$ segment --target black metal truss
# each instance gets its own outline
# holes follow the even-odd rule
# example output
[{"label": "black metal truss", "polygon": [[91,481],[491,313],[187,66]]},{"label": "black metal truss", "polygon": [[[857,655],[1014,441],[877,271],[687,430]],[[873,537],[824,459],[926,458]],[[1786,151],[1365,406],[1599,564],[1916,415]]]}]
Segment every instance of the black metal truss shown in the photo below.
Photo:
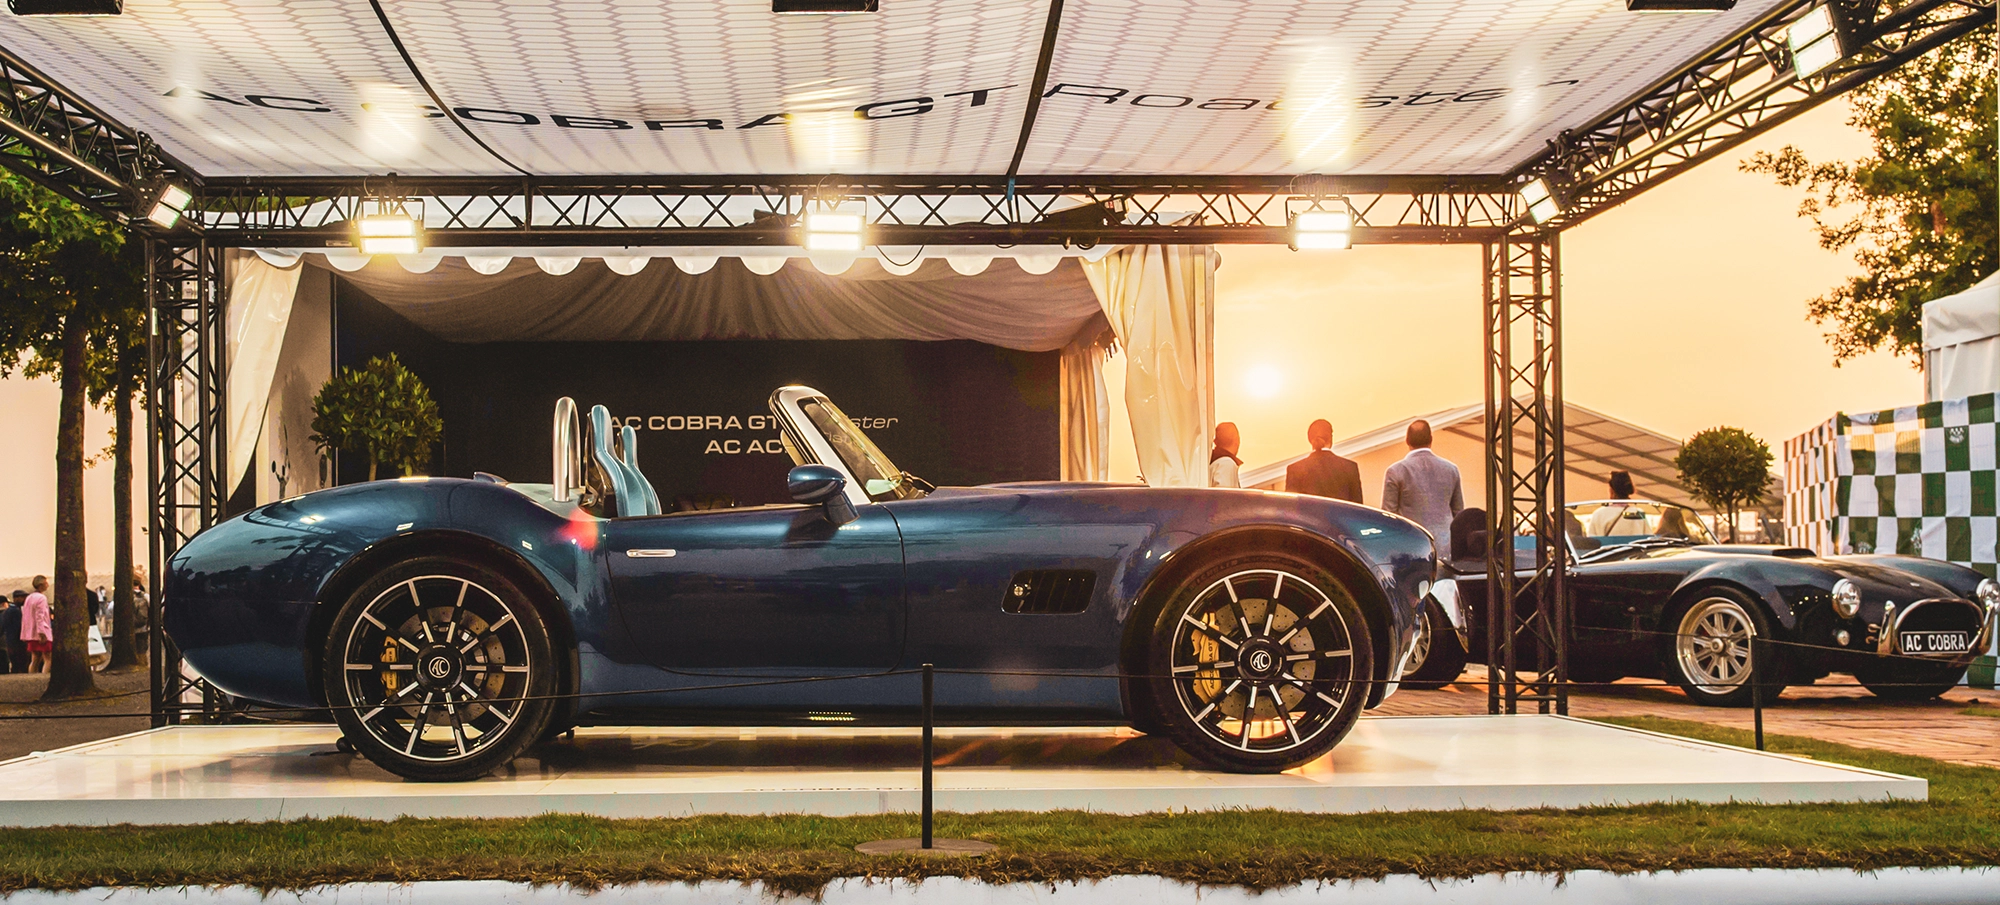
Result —
[{"label": "black metal truss", "polygon": [[214,179],[204,185],[196,218],[209,241],[224,245],[311,247],[349,242],[351,218],[384,202],[420,206],[430,224],[425,243],[432,246],[577,245],[797,246],[796,217],[814,203],[832,200],[865,201],[871,244],[892,246],[1141,243],[1289,243],[1288,214],[1309,206],[1352,210],[1356,244],[1481,242],[1494,238],[1519,215],[1519,198],[1499,179],[1480,177],[1217,177],[1213,178],[720,176],[667,179],[464,178]]},{"label": "black metal truss", "polygon": [[[147,386],[148,435],[153,444],[148,476],[152,502],[149,524],[149,573],[152,607],[150,664],[154,725],[178,722],[185,711],[203,709],[202,700],[213,699],[182,672],[179,658],[162,627],[164,568],[175,550],[218,519],[227,496],[225,408],[226,301],[222,249],[205,243],[177,244],[162,240],[147,240],[147,288],[150,304]],[[193,693],[201,700],[186,700]]]},{"label": "black metal truss", "polygon": [[[1486,614],[1490,713],[1516,713],[1521,702],[1533,703],[1543,712],[1567,713],[1567,656],[1569,627],[1566,540],[1563,528],[1564,456],[1560,275],[1556,232],[1516,232],[1484,247],[1487,524],[1488,549]],[[1532,551],[1517,551],[1516,536],[1532,540]]]},{"label": "black metal truss", "polygon": [[1583,128],[1562,133],[1543,154],[1511,173],[1517,183],[1539,176],[1546,179],[1563,207],[1562,215],[1542,225],[1552,227],[1570,226],[1620,203],[1682,171],[1716,157],[1787,120],[1995,20],[1994,0],[1913,0],[1886,9],[1876,0],[1835,0],[1851,51],[1843,60],[1808,78],[1800,78],[1793,68],[1785,31],[1805,10],[1826,0],[1798,0],[1778,7],[1707,54]]},{"label": "black metal truss", "polygon": [[0,164],[15,170],[65,196],[114,215],[126,215],[138,201],[137,196],[150,179],[165,176],[192,186],[196,183],[188,169],[162,154],[146,136],[125,128],[8,51],[0,47]]}]

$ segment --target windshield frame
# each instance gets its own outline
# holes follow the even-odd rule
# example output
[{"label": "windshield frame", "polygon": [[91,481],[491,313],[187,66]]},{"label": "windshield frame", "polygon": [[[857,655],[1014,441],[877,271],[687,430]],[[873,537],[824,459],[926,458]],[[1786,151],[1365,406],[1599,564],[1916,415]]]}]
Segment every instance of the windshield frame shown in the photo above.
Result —
[{"label": "windshield frame", "polygon": [[[1573,555],[1579,558],[1602,550],[1660,541],[1671,541],[1678,545],[1695,546],[1718,543],[1706,522],[1702,521],[1698,512],[1687,506],[1655,500],[1635,499],[1581,501],[1564,506],[1565,513],[1581,528],[1582,536],[1603,542],[1600,546],[1591,550],[1578,550],[1575,540],[1565,529],[1565,540]],[[1651,533],[1643,535],[1593,535],[1589,533],[1587,518],[1609,506],[1636,507],[1643,511],[1647,508],[1657,508],[1660,514],[1669,509],[1680,511],[1690,533],[1685,537],[1670,537]],[[1658,524],[1659,514],[1648,514],[1648,531],[1656,530]],[[1585,506],[1592,507],[1588,513],[1579,513],[1578,509]],[[1623,540],[1608,540],[1611,538],[1627,538]]]},{"label": "windshield frame", "polygon": [[[841,472],[846,481],[845,495],[855,507],[872,503],[921,498],[935,489],[931,484],[900,469],[839,406],[823,393],[807,386],[791,385],[774,390],[769,404],[782,429],[785,449],[795,465],[817,464],[830,466]],[[895,486],[870,495],[867,480],[895,480]],[[820,414],[828,422],[824,425],[812,416],[812,409],[823,408]],[[847,452],[858,457],[859,470],[847,458]],[[828,436],[828,426],[840,437]]]}]

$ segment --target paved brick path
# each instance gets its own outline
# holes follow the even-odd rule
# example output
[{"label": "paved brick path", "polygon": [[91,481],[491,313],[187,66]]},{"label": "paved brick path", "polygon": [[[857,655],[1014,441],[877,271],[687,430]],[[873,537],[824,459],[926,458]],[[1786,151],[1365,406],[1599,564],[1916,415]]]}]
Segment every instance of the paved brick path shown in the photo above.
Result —
[{"label": "paved brick path", "polygon": [[[1882,702],[1861,688],[1837,684],[1852,681],[1846,676],[1830,676],[1817,686],[1788,689],[1779,703],[1764,710],[1767,733],[1814,737],[1833,742],[1984,766],[2000,767],[2000,691],[1959,688],[1934,701],[1913,704]],[[1754,718],[1751,709],[1713,708],[1692,704],[1677,688],[1662,688],[1650,680],[1626,680],[1610,688],[1572,693],[1570,714],[1585,717],[1644,715],[1703,722],[1749,730]],[[1464,681],[1436,691],[1401,691],[1375,713],[1416,715],[1488,712],[1483,667],[1471,666]],[[1964,712],[1983,707],[1993,716]]]}]

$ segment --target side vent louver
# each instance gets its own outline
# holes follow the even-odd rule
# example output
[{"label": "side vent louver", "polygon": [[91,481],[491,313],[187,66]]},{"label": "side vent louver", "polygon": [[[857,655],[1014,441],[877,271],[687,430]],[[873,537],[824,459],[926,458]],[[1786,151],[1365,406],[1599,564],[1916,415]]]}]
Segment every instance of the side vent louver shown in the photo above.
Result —
[{"label": "side vent louver", "polygon": [[1088,570],[1035,570],[1018,573],[1005,591],[1002,604],[1005,612],[1015,614],[1075,614],[1085,611],[1094,590],[1096,574]]}]

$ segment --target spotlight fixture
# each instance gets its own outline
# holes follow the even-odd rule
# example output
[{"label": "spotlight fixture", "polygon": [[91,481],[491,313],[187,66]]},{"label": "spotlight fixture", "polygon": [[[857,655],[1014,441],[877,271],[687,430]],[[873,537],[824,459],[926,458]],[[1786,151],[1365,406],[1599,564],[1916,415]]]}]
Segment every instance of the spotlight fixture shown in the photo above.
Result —
[{"label": "spotlight fixture", "polygon": [[1634,12],[1717,12],[1731,10],[1735,4],[1735,0],[1626,0],[1627,10]]},{"label": "spotlight fixture", "polygon": [[1295,213],[1291,219],[1291,249],[1298,250],[1348,249],[1351,245],[1352,214],[1344,209],[1336,211],[1313,209]]},{"label": "spotlight fixture", "polygon": [[140,209],[146,211],[147,220],[163,229],[172,229],[178,224],[193,196],[189,190],[175,183],[162,181],[143,196]]},{"label": "spotlight fixture", "polygon": [[811,212],[804,216],[804,246],[809,251],[834,251],[859,252],[863,247],[864,218],[858,214],[827,212]]},{"label": "spotlight fixture", "polygon": [[1792,54],[1794,69],[1799,78],[1809,78],[1847,56],[1838,22],[1830,5],[1822,4],[1810,9],[1791,24],[1787,30],[1787,43]]},{"label": "spotlight fixture", "polygon": [[1561,213],[1561,207],[1543,178],[1537,178],[1522,187],[1519,196],[1524,206],[1536,224],[1544,224]]},{"label": "spotlight fixture", "polygon": [[844,14],[877,12],[879,8],[879,0],[772,0],[772,12],[779,14]]},{"label": "spotlight fixture", "polygon": [[356,229],[356,245],[363,255],[393,254],[416,254],[422,249],[416,220],[405,212],[395,211],[366,215],[358,219]]},{"label": "spotlight fixture", "polygon": [[122,14],[123,0],[8,0],[8,9],[18,16],[113,16]]}]

